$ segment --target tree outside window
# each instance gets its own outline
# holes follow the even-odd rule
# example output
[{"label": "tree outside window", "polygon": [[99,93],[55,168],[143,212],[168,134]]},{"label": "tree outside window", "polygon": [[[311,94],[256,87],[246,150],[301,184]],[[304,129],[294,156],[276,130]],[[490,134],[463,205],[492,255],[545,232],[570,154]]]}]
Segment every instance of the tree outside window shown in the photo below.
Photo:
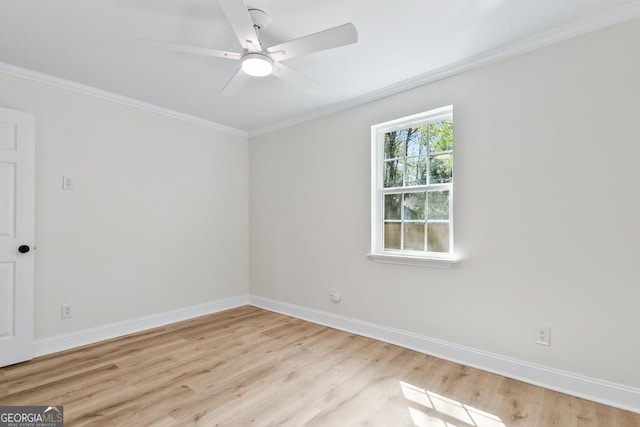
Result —
[{"label": "tree outside window", "polygon": [[372,247],[372,253],[406,254],[412,256],[436,257],[453,253],[452,201],[453,189],[453,156],[454,148],[453,125],[453,110],[451,106],[378,125],[372,127],[372,154],[373,178]]}]

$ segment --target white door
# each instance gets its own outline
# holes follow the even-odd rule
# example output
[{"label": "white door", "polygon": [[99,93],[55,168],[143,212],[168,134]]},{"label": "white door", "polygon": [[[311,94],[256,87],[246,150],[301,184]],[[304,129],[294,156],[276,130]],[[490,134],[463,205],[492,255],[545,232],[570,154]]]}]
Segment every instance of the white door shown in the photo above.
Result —
[{"label": "white door", "polygon": [[31,359],[33,350],[33,305],[34,283],[34,212],[35,150],[35,120],[33,116],[26,113],[0,108],[0,367]]}]

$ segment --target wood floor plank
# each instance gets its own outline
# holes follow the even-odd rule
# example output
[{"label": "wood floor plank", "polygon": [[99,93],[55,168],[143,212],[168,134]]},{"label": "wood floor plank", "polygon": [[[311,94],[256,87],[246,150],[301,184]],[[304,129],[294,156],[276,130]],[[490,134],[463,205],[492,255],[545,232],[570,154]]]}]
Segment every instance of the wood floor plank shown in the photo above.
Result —
[{"label": "wood floor plank", "polygon": [[492,403],[489,407],[490,412],[498,414],[502,419],[514,426],[543,425],[539,419],[542,408],[546,408],[547,412],[552,401],[544,402],[543,399],[545,395],[551,398],[555,397],[555,392],[548,391],[538,387],[508,378],[503,378],[499,377],[501,380]]},{"label": "wood floor plank", "polygon": [[374,340],[249,306],[239,308],[48,356],[0,369],[0,405],[65,405],[65,426],[268,426],[405,426],[586,427],[640,427],[640,415],[566,395]]}]

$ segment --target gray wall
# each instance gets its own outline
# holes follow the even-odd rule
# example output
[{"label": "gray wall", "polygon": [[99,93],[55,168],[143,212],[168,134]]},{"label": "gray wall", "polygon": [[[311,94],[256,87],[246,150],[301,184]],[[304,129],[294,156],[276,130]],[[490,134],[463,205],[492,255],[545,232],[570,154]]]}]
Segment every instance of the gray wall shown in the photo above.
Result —
[{"label": "gray wall", "polygon": [[[459,75],[347,111],[290,128],[250,139],[251,294],[364,320],[538,364],[636,387],[640,386],[640,370],[636,368],[640,350],[639,269],[640,214],[639,181],[640,57],[637,53],[640,21],[636,20]],[[377,264],[367,259],[370,237],[370,125],[450,104],[455,106],[455,244],[462,261],[454,269],[441,269]],[[534,343],[534,329],[538,323],[551,326],[551,347],[543,347]],[[332,288],[344,293],[341,305],[332,304],[327,295]]]},{"label": "gray wall", "polygon": [[[36,118],[36,237],[35,338],[42,339],[247,294],[249,282],[248,233],[248,139],[132,107],[44,84],[0,74],[0,106],[33,113]],[[74,318],[61,321],[60,306],[63,302],[74,304]],[[75,191],[62,191],[62,175],[73,177]]]},{"label": "gray wall", "polygon": [[[36,196],[36,338],[43,339],[232,297],[251,294],[384,325],[518,359],[639,388],[640,321],[638,277],[639,158],[640,60],[637,54],[640,21],[636,20],[469,72],[337,114],[249,139],[60,88],[0,74],[0,106],[34,113],[37,121]],[[462,260],[454,269],[439,269],[377,264],[367,259],[370,237],[370,125],[449,104],[455,105],[455,196],[456,248]],[[534,344],[534,328],[538,323],[551,326],[551,348]],[[74,303],[74,319],[60,320],[60,303]],[[62,191],[62,174],[74,177],[75,191]],[[341,305],[332,304],[327,295],[332,288],[344,293]]]}]

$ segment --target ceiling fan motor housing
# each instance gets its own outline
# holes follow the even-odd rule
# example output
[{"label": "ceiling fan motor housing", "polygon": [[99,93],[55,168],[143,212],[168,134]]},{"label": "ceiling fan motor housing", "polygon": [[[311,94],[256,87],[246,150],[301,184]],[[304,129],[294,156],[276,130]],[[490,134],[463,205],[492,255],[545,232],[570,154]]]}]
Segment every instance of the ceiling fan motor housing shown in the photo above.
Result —
[{"label": "ceiling fan motor housing", "polygon": [[254,26],[256,26],[261,30],[267,29],[270,21],[269,17],[265,11],[258,9],[248,9],[249,14]]}]

